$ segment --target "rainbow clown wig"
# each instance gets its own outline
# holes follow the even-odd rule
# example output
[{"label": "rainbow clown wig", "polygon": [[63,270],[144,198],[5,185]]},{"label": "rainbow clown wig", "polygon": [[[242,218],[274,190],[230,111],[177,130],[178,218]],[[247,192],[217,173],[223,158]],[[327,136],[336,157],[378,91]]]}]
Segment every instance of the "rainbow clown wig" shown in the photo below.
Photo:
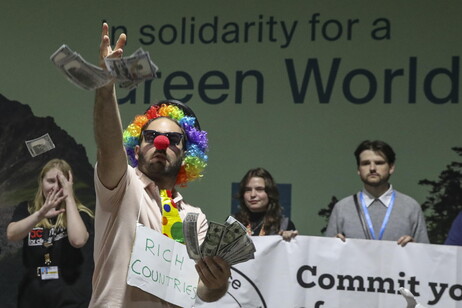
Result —
[{"label": "rainbow clown wig", "polygon": [[123,134],[123,140],[128,158],[128,162],[132,167],[136,167],[138,163],[135,157],[135,146],[141,143],[142,133],[147,123],[156,118],[163,117],[167,117],[177,122],[181,127],[185,134],[185,156],[180,170],[175,183],[185,187],[188,182],[200,178],[207,164],[208,157],[206,153],[208,150],[208,145],[207,132],[200,129],[199,123],[193,111],[189,107],[178,101],[172,100],[165,100],[149,107],[144,114],[136,116],[132,123],[126,128]]}]

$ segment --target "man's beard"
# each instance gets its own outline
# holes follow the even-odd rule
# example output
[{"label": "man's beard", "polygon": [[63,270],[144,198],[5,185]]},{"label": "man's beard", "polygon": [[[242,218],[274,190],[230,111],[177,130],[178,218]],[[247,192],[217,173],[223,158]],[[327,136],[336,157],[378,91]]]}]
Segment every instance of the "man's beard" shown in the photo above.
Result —
[{"label": "man's beard", "polygon": [[153,181],[161,181],[167,178],[172,178],[176,179],[177,176],[181,168],[182,160],[178,158],[170,165],[166,164],[164,165],[160,163],[154,163],[147,161],[143,153],[141,151],[138,154],[138,169],[141,171]]},{"label": "man's beard", "polygon": [[379,176],[379,179],[376,181],[372,181],[367,178],[366,179],[362,179],[364,184],[368,185],[372,187],[379,187],[385,184],[389,184],[388,183],[390,176],[391,175],[386,175],[383,177]]}]

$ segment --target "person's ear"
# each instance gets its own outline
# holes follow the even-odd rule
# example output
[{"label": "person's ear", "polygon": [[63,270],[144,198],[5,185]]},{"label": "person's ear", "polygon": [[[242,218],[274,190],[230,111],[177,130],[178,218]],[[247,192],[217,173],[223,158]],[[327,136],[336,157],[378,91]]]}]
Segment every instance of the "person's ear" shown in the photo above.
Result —
[{"label": "person's ear", "polygon": [[137,144],[134,149],[135,157],[135,158],[138,162],[139,157],[138,152],[139,154],[140,148],[139,144],[138,146]]},{"label": "person's ear", "polygon": [[393,173],[395,169],[395,164],[390,164],[390,169],[389,174],[393,174]]}]

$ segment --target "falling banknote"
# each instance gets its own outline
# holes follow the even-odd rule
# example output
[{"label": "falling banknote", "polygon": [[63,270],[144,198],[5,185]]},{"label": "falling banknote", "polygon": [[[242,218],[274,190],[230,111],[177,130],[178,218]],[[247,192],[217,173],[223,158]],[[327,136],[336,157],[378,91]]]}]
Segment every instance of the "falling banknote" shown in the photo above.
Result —
[{"label": "falling banknote", "polygon": [[188,213],[183,222],[183,230],[188,254],[191,259],[198,260],[203,257],[208,256],[220,256],[231,265],[247,261],[254,258],[255,247],[251,239],[247,234],[245,227],[233,217],[229,216],[224,224],[210,222],[205,238],[202,244],[199,246],[197,238],[197,213]]},{"label": "falling banknote", "polygon": [[34,157],[44,153],[51,150],[55,148],[55,146],[48,133],[46,133],[46,134],[37,138],[30,140],[25,141],[27,147],[32,157]]},{"label": "falling banknote", "polygon": [[102,87],[114,80],[118,82],[120,87],[130,90],[134,88],[140,83],[156,77],[157,67],[150,59],[149,53],[140,48],[129,57],[115,58],[106,58],[105,61],[107,71],[86,61],[81,55],[71,50],[68,46],[64,44],[56,51],[51,55],[50,59],[56,66],[60,70],[65,74],[70,81],[79,87],[88,90],[94,90]]}]

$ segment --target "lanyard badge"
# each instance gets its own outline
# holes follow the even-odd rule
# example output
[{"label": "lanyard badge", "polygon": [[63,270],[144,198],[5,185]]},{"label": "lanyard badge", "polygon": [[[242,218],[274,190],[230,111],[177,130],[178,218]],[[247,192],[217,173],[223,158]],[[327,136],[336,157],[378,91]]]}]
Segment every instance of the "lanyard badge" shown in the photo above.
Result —
[{"label": "lanyard badge", "polygon": [[363,194],[364,193],[360,192],[360,197],[364,214],[366,219],[367,223],[372,239],[376,239],[381,240],[385,231],[387,225],[389,220],[394,203],[395,199],[395,191],[393,191],[392,194],[387,210],[386,214],[383,220],[382,224],[378,238],[376,237],[372,223],[371,218],[369,214],[368,209],[365,203]]},{"label": "lanyard badge", "polygon": [[58,266],[45,266],[43,267],[37,267],[37,276],[44,280],[59,279],[59,271]]},{"label": "lanyard badge", "polygon": [[[51,259],[51,255],[50,253],[53,246],[55,235],[56,230],[52,229],[54,230],[48,230],[47,238],[43,240],[43,246],[45,250],[44,257],[44,264],[47,266],[37,267],[37,276],[41,277],[42,280],[58,279],[59,277],[59,271],[58,266],[50,266],[52,262]],[[50,237],[50,235],[49,237],[51,231],[53,231],[53,235],[49,241]]]}]

